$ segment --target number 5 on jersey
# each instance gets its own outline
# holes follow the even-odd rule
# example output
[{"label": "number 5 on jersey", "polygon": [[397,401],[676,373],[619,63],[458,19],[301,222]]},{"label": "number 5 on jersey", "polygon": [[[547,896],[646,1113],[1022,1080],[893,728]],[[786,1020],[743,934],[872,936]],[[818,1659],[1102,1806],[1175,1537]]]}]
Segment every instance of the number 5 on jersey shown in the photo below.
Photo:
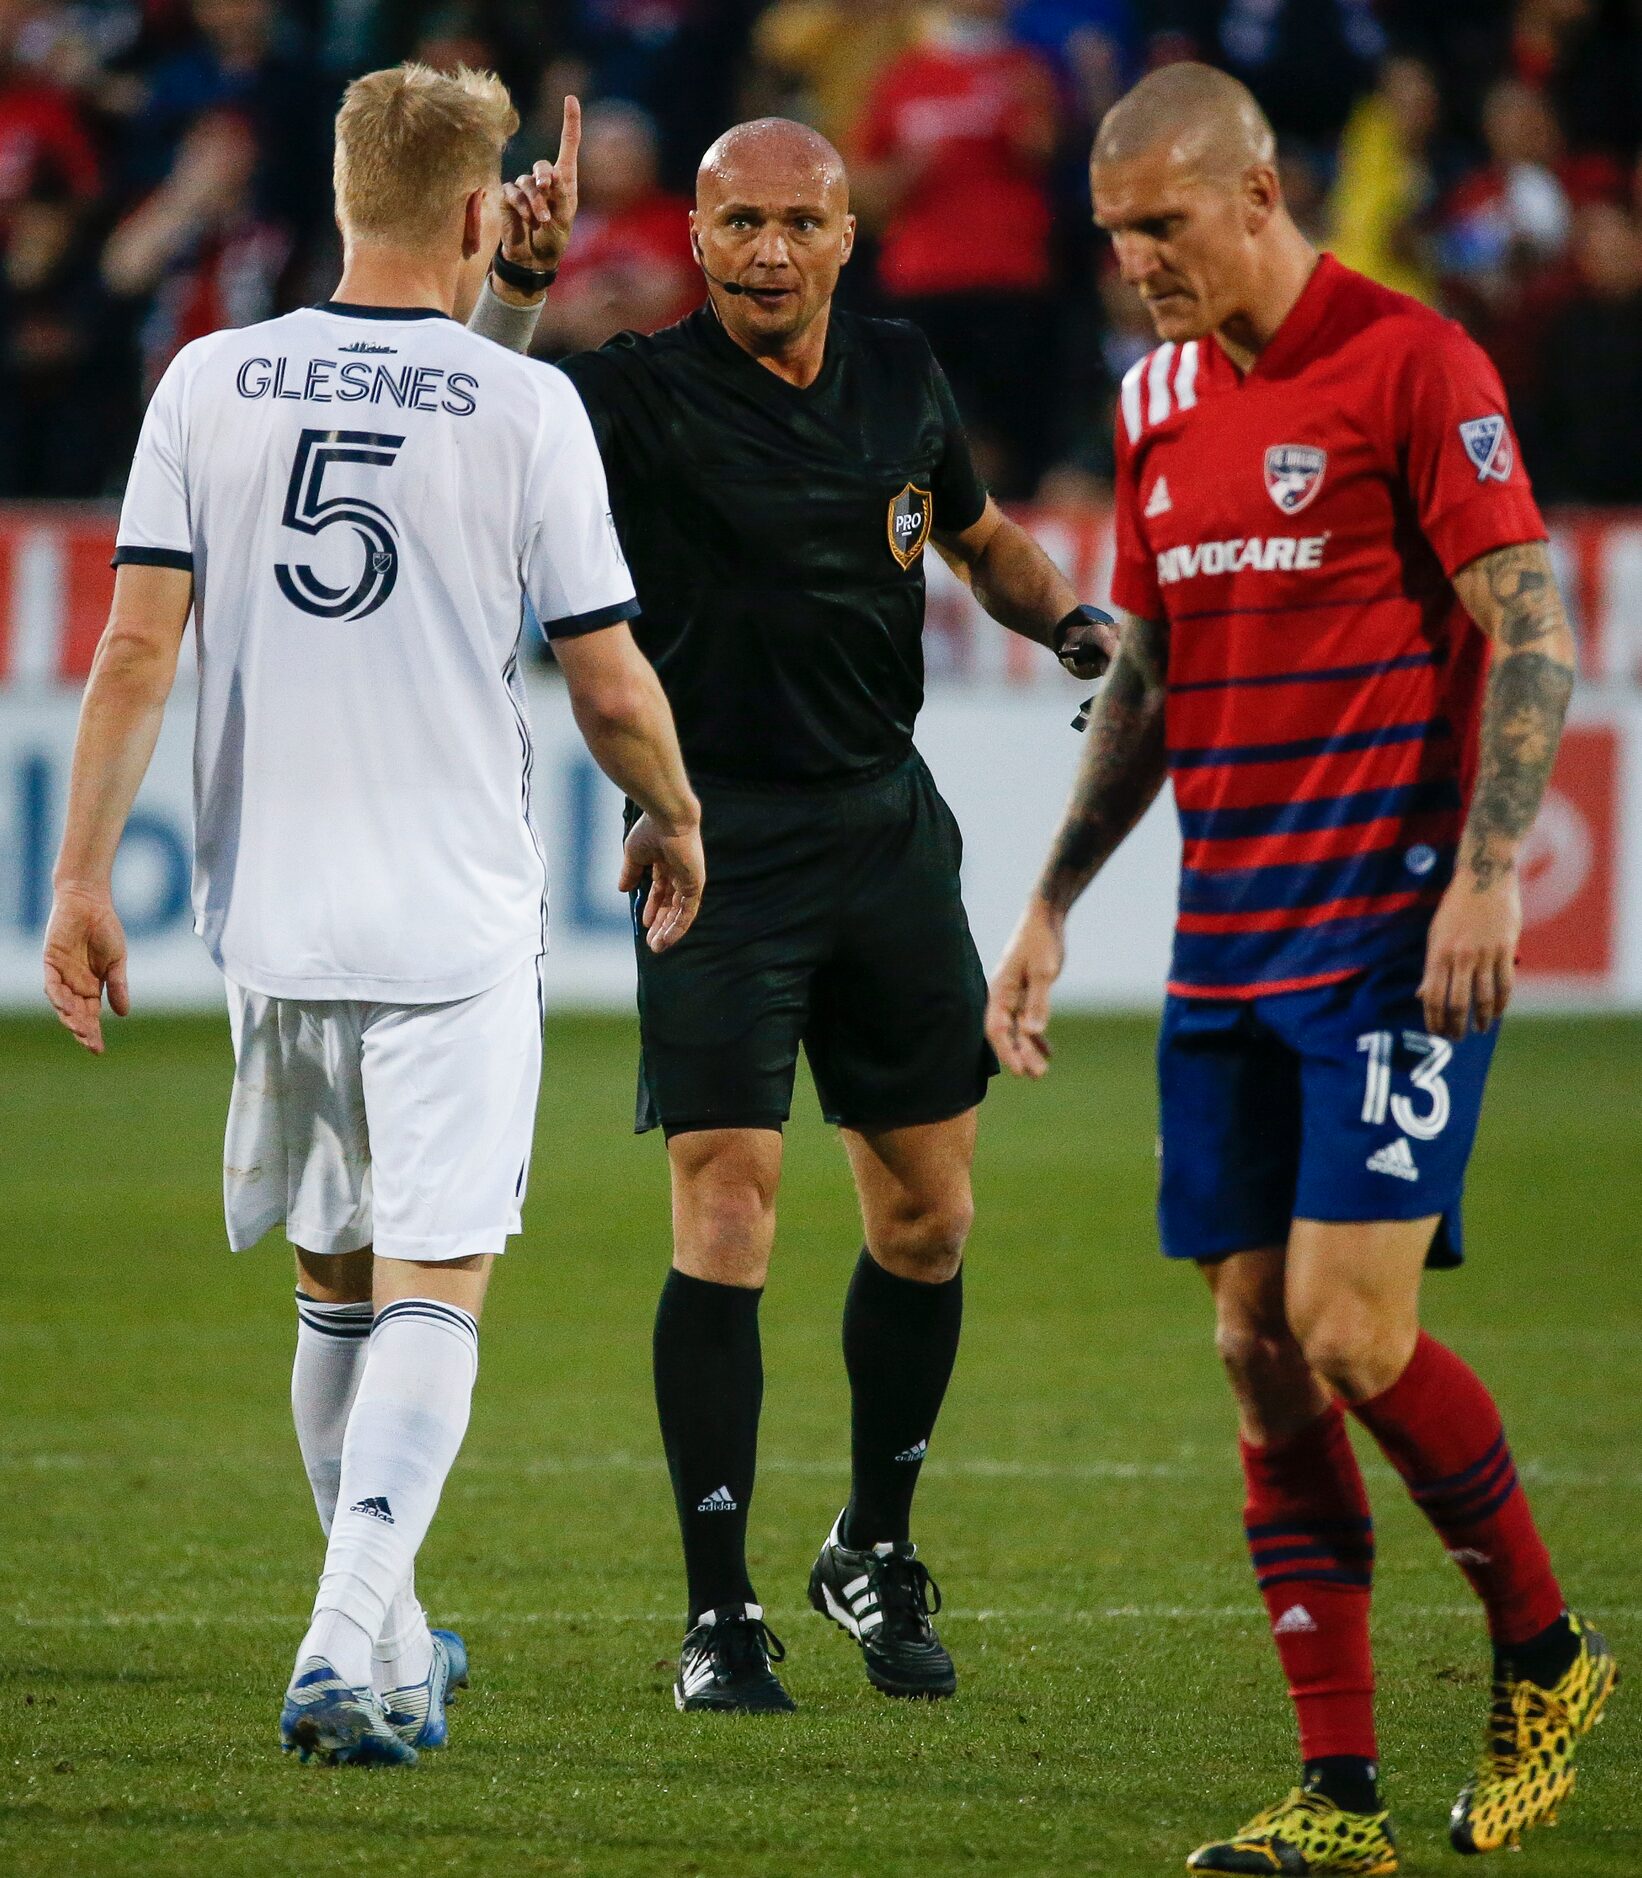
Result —
[{"label": "number 5 on jersey", "polygon": [[308,429],[301,433],[289,482],[282,525],[313,537],[342,522],[353,526],[364,550],[364,566],[353,587],[331,587],[306,564],[276,564],[275,573],[280,590],[295,607],[322,618],[351,621],[363,618],[382,605],[394,589],[399,563],[397,530],[387,514],[375,504],[358,496],[321,496],[325,471],[333,464],[349,463],[391,469],[405,438],[386,434]]}]

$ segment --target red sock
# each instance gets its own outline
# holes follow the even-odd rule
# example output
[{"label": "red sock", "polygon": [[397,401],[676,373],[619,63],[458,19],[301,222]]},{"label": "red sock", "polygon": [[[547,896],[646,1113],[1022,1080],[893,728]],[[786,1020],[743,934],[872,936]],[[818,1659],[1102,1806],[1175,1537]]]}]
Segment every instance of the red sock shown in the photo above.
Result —
[{"label": "red sock", "polygon": [[1271,1620],[1273,1637],[1298,1716],[1302,1759],[1341,1755],[1377,1758],[1373,1705],[1374,1674],[1368,1635],[1374,1543],[1369,1503],[1338,1403],[1286,1443],[1240,1445],[1247,1490],[1246,1529],[1258,1582]]},{"label": "red sock", "polygon": [[1503,1648],[1526,1641],[1555,1622],[1564,1609],[1563,1598],[1518,1479],[1495,1402],[1479,1378],[1456,1354],[1422,1332],[1408,1366],[1393,1387],[1354,1410],[1373,1435],[1485,1605],[1492,1639]]}]

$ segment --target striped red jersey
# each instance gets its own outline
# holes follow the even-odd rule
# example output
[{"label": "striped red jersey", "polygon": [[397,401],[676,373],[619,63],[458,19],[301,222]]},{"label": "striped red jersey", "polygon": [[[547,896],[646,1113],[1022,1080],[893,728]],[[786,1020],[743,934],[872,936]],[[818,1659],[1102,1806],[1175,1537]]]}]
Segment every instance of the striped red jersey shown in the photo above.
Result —
[{"label": "striped red jersey", "polygon": [[1166,743],[1185,849],[1170,990],[1185,996],[1248,997],[1340,980],[1419,945],[1451,871],[1473,776],[1488,646],[1452,590],[1452,574],[1493,548],[1545,538],[1494,367],[1457,325],[1325,257],[1282,326],[1245,376],[1212,340],[1159,347],[1124,377],[1118,417],[1115,598],[1123,609],[1170,625]]}]

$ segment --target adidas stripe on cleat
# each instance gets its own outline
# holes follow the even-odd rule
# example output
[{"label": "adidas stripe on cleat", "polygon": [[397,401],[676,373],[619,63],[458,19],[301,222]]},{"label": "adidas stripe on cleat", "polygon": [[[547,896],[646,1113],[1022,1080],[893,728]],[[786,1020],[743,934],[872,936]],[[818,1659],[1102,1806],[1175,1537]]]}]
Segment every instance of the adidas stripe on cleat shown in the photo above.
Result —
[{"label": "adidas stripe on cleat", "polygon": [[448,1742],[447,1710],[457,1692],[469,1686],[468,1654],[462,1638],[454,1631],[433,1629],[430,1672],[423,1682],[385,1691],[380,1698],[388,1723],[403,1742],[418,1750],[442,1749]]},{"label": "adidas stripe on cleat", "polygon": [[841,1514],[812,1569],[808,1593],[813,1609],[834,1622],[861,1646],[867,1678],[881,1693],[902,1698],[943,1699],[956,1693],[956,1671],[930,1620],[941,1607],[940,1591],[912,1545],[882,1543],[864,1551],[847,1548],[840,1542]]},{"label": "adidas stripe on cleat", "polygon": [[678,1711],[759,1714],[793,1712],[797,1707],[770,1668],[785,1659],[785,1648],[763,1620],[762,1608],[754,1603],[704,1613],[683,1641],[674,1692]]},{"label": "adidas stripe on cleat", "polygon": [[1450,1815],[1450,1840],[1456,1850],[1469,1855],[1520,1845],[1521,1834],[1537,1826],[1556,1824],[1558,1809],[1575,1787],[1577,1744],[1603,1717],[1605,1706],[1619,1680],[1618,1666],[1603,1637],[1570,1612],[1569,1621],[1579,1640],[1579,1655],[1551,1690],[1525,1679],[1502,1677],[1495,1682],[1486,1743],[1477,1771],[1457,1799]]},{"label": "adidas stripe on cleat", "polygon": [[391,1727],[378,1697],[371,1691],[346,1684],[329,1663],[312,1657],[299,1665],[286,1694],[280,1721],[281,1744],[284,1751],[297,1754],[304,1763],[313,1760],[325,1765],[415,1765],[418,1753]]},{"label": "adidas stripe on cleat", "polygon": [[1226,1874],[1292,1874],[1299,1878],[1319,1878],[1326,1873],[1344,1878],[1387,1878],[1398,1871],[1398,1853],[1387,1813],[1358,1813],[1345,1810],[1319,1792],[1295,1788],[1285,1799],[1257,1816],[1226,1841],[1198,1847],[1186,1860],[1187,1871]]}]

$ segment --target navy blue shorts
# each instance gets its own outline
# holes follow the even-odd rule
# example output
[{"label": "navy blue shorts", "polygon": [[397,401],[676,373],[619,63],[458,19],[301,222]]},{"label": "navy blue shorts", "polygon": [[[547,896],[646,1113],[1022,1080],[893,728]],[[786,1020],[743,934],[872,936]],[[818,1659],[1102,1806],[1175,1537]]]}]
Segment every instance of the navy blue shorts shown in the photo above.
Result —
[{"label": "navy blue shorts", "polygon": [[1498,1028],[1454,1044],[1428,1034],[1416,992],[1423,966],[1417,956],[1323,987],[1244,1000],[1169,997],[1159,1043],[1162,1172],[1159,1211],[1163,1250],[1170,1257],[1211,1263],[1238,1251],[1285,1245],[1293,1218],[1349,1223],[1440,1217],[1428,1264],[1451,1267],[1461,1260],[1461,1198]]}]

